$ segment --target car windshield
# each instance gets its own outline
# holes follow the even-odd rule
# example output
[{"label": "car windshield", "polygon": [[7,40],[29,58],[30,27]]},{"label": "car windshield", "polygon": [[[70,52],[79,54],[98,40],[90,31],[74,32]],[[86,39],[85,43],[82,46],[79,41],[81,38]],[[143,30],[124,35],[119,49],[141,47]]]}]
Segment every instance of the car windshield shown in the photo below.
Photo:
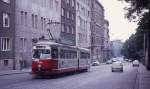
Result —
[{"label": "car windshield", "polygon": [[52,57],[50,55],[50,50],[48,49],[35,49],[33,52],[33,58],[36,59],[44,59]]},{"label": "car windshield", "polygon": [[123,63],[119,62],[115,62],[112,64],[117,65],[121,65]]}]

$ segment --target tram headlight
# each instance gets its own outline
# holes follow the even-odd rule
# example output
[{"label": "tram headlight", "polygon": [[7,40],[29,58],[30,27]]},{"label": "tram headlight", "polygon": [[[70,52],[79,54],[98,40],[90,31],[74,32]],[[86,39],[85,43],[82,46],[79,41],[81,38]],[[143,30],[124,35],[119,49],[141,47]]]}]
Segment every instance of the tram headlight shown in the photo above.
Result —
[{"label": "tram headlight", "polygon": [[38,71],[41,71],[41,66],[42,68],[41,64],[38,64]]},{"label": "tram headlight", "polygon": [[41,68],[42,67],[41,64],[38,64],[38,68]]}]

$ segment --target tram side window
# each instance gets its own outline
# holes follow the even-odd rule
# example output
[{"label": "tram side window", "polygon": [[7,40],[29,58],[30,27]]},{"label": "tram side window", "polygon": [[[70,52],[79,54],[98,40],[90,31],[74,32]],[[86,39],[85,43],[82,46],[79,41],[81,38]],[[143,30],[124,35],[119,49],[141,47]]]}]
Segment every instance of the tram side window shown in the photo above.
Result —
[{"label": "tram side window", "polygon": [[90,54],[88,52],[87,57],[88,55],[88,59],[90,59]]},{"label": "tram side window", "polygon": [[60,58],[65,58],[65,55],[64,50],[60,50]]},{"label": "tram side window", "polygon": [[52,58],[58,58],[58,49],[56,48],[52,48],[52,53],[51,51],[52,55]]},{"label": "tram side window", "polygon": [[82,52],[80,54],[80,58],[83,59],[89,59],[90,58],[90,54]]},{"label": "tram side window", "polygon": [[40,54],[39,50],[34,50],[33,58],[40,58]]},{"label": "tram side window", "polygon": [[77,58],[77,52],[76,51],[66,50],[60,50],[60,57],[66,59],[72,59]]},{"label": "tram side window", "polygon": [[71,58],[74,58],[72,59],[77,58],[77,52],[74,51],[70,54],[72,54]]}]

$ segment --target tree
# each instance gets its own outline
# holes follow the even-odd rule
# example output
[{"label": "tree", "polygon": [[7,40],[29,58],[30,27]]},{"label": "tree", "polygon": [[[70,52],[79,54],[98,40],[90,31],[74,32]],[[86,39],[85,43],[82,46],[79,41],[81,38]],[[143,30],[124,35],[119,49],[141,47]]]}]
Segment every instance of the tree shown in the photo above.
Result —
[{"label": "tree", "polygon": [[149,13],[150,9],[150,0],[117,0],[120,1],[124,1],[130,4],[129,7],[125,7],[125,10],[129,11],[125,14],[125,17],[129,19],[130,21],[134,21],[136,18],[139,26],[138,27],[138,28],[147,32],[150,32],[146,30],[150,29],[150,25],[149,27],[150,23],[150,11]]},{"label": "tree", "polygon": [[131,35],[128,40],[126,40],[124,44],[122,49],[122,53],[125,57],[129,59],[129,58],[134,59],[140,59],[138,60],[142,59],[143,55],[143,45],[144,41],[143,43],[144,36],[141,30],[137,29],[136,33]]},{"label": "tree", "polygon": [[140,29],[143,33],[144,31],[145,37],[144,43],[145,41],[144,50],[145,54],[142,52],[144,54],[145,62],[143,60],[143,62],[146,66],[147,69],[150,70],[150,44],[149,46],[150,42],[150,0],[118,0],[120,1],[124,1],[130,4],[130,6],[125,8],[128,12],[127,12],[125,16],[131,21],[133,21],[137,18],[138,18],[137,23],[138,21],[138,29]]}]

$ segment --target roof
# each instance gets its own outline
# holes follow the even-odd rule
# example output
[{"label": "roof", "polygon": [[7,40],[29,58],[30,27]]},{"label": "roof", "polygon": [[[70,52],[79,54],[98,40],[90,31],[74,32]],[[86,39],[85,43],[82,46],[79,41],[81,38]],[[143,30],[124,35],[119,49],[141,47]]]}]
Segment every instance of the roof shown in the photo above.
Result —
[{"label": "roof", "polygon": [[35,44],[40,45],[58,45],[56,46],[63,45],[58,43],[57,43],[53,41],[40,41]]},{"label": "roof", "polygon": [[44,41],[40,41],[35,44],[38,45],[49,45],[54,46],[52,45],[56,46],[69,47],[67,48],[80,49],[82,51],[88,51],[89,53],[90,50],[86,48],[83,48],[75,46],[71,46],[58,43],[55,42],[50,40],[42,40]]}]

